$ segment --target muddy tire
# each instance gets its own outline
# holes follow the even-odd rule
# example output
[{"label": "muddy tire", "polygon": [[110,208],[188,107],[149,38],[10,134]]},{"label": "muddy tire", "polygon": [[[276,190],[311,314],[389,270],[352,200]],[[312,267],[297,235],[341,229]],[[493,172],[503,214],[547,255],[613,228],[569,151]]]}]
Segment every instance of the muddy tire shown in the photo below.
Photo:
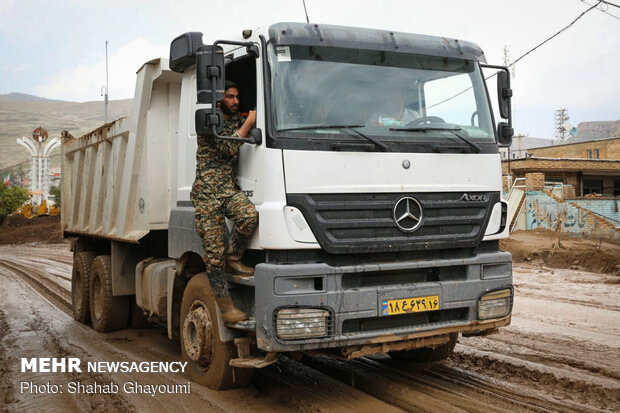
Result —
[{"label": "muddy tire", "polygon": [[75,253],[72,273],[71,290],[73,317],[77,321],[86,324],[90,322],[89,292],[90,272],[93,261],[97,253],[90,251],[82,251]]},{"label": "muddy tire", "polygon": [[101,255],[94,259],[90,275],[90,311],[92,324],[94,329],[99,332],[110,332],[126,328],[128,323],[130,306],[129,305],[129,296],[112,296],[112,289],[111,257],[107,255]]},{"label": "muddy tire", "polygon": [[220,339],[215,300],[207,277],[205,273],[201,273],[192,277],[186,287],[183,296],[180,315],[180,341],[183,360],[188,362],[186,370],[193,381],[200,384],[216,390],[244,387],[248,385],[253,373],[253,369],[232,368],[229,363],[237,354],[236,346],[231,342],[224,342]]},{"label": "muddy tire", "polygon": [[405,351],[398,351],[390,352],[389,354],[393,359],[407,361],[415,363],[431,363],[440,361],[449,358],[452,354],[455,346],[458,340],[458,333],[452,333],[450,336],[450,341],[442,345],[435,347],[428,347]]}]

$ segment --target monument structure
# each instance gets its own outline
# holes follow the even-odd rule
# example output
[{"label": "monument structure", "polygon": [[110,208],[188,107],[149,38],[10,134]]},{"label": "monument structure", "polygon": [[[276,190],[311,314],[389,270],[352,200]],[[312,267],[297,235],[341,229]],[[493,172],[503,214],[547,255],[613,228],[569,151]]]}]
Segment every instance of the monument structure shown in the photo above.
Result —
[{"label": "monument structure", "polygon": [[31,154],[31,160],[29,174],[29,182],[30,180],[29,190],[32,195],[32,203],[40,205],[43,200],[47,201],[49,194],[49,160],[50,154],[54,149],[60,145],[60,139],[56,137],[48,140],[48,132],[44,128],[40,127],[33,130],[32,138],[26,137],[17,138],[16,142],[24,147]]}]

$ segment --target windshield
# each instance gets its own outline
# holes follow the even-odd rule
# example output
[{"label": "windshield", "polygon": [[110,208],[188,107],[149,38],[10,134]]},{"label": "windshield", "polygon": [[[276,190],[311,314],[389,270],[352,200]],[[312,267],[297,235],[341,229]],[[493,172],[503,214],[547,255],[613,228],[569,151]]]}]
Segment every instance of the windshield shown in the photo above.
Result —
[{"label": "windshield", "polygon": [[380,51],[309,46],[272,46],[270,48],[272,111],[273,122],[278,136],[288,139],[325,140],[369,143],[357,135],[387,143],[428,142],[462,142],[455,137],[454,130],[467,139],[480,143],[495,141],[486,91],[477,61]]}]

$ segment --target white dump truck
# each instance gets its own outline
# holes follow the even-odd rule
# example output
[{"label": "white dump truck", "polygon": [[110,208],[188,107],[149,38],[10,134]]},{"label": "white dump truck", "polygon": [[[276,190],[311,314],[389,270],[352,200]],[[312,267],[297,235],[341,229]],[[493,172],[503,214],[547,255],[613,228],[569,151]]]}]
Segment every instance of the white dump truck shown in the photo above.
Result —
[{"label": "white dump truck", "polygon": [[[325,352],[346,359],[381,353],[414,361],[436,361],[450,356],[459,334],[482,334],[510,324],[513,295],[511,255],[499,250],[499,239],[508,235],[498,146],[509,144],[512,136],[508,69],[496,66],[499,115],[505,120],[496,124],[482,70],[486,66],[483,51],[474,43],[448,38],[318,24],[278,23],[262,29],[244,31],[237,37],[204,45],[201,32],[185,33],[172,41],[169,59],[151,60],[139,68],[131,116],[103,126],[79,138],[62,138],[62,227],[66,237],[75,237],[72,293],[75,318],[104,333],[146,320],[167,327],[168,337],[178,339],[192,380],[217,389],[247,385],[253,370],[276,362],[278,353]],[[229,287],[236,306],[251,315],[250,320],[229,326],[222,322],[204,271],[203,248],[196,231],[190,193],[195,174],[196,134],[220,136],[222,114],[214,103],[221,98],[225,78],[241,86],[241,112],[257,108],[257,123],[239,152],[238,183],[259,212],[259,225],[242,260],[256,269],[253,277],[229,276]]]}]

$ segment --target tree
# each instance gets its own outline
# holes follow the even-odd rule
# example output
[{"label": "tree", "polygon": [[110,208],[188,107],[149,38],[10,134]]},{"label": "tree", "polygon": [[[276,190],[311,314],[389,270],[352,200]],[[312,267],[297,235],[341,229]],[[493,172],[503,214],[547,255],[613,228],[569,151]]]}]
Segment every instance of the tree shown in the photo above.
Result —
[{"label": "tree", "polygon": [[16,209],[26,202],[29,198],[28,192],[26,189],[16,186],[8,188],[3,186],[0,189],[0,226],[4,223],[6,217],[14,213]]},{"label": "tree", "polygon": [[60,185],[58,186],[51,186],[49,190],[49,195],[53,196],[55,205],[59,208],[61,207],[61,189]]}]

